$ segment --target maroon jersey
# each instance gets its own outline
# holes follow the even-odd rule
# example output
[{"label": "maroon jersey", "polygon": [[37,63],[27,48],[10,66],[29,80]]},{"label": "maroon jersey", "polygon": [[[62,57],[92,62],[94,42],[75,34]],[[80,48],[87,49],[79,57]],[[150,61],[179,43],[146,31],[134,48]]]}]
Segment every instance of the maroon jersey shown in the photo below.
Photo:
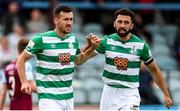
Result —
[{"label": "maroon jersey", "polygon": [[4,71],[7,83],[7,85],[9,90],[10,102],[10,110],[32,110],[32,100],[31,95],[27,94],[23,94],[20,89],[21,89],[21,84],[18,74],[16,66],[16,60],[13,61],[9,64],[6,66]]}]

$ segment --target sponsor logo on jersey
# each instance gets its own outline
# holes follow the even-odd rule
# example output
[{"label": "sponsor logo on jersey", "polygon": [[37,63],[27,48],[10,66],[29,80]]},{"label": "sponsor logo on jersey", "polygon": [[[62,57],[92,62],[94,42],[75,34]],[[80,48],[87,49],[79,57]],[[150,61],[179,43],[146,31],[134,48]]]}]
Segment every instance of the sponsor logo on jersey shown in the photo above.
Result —
[{"label": "sponsor logo on jersey", "polygon": [[70,53],[59,53],[58,58],[59,56],[59,61],[61,64],[62,65],[69,65],[70,63]]}]

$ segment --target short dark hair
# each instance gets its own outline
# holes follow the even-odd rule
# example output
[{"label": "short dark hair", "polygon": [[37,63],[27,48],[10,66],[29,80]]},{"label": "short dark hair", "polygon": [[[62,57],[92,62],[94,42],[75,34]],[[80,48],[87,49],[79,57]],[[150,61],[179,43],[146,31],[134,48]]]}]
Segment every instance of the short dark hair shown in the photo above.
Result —
[{"label": "short dark hair", "polygon": [[61,11],[62,12],[68,12],[66,13],[71,12],[72,12],[72,10],[69,6],[63,5],[59,5],[61,6],[57,6],[54,11],[54,17],[58,17]]},{"label": "short dark hair", "polygon": [[117,19],[118,15],[126,15],[131,17],[132,22],[136,21],[135,20],[135,16],[134,12],[133,12],[129,9],[125,8],[121,8],[123,9],[120,9],[116,11],[115,12],[114,17],[115,15],[115,21]]},{"label": "short dark hair", "polygon": [[17,45],[18,51],[19,54],[23,52],[23,51],[26,47],[28,44],[29,40],[28,40],[24,38],[20,39],[18,42],[18,47]]}]

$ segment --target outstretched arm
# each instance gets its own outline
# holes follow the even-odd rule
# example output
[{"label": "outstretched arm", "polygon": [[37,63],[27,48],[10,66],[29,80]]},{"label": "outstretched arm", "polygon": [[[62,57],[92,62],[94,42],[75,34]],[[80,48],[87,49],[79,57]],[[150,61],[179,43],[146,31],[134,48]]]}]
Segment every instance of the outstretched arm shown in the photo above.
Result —
[{"label": "outstretched arm", "polygon": [[96,55],[95,50],[99,45],[101,41],[96,35],[92,34],[91,33],[87,39],[88,43],[88,44],[85,49],[82,50],[79,56],[76,57],[75,64],[80,65],[82,64],[92,57]]},{"label": "outstretched arm", "polygon": [[170,96],[168,90],[165,80],[163,78],[162,73],[156,63],[154,61],[148,65],[146,66],[149,68],[152,73],[151,72],[153,79],[160,88],[162,90],[165,100],[166,107],[169,108],[172,106],[172,101]]}]

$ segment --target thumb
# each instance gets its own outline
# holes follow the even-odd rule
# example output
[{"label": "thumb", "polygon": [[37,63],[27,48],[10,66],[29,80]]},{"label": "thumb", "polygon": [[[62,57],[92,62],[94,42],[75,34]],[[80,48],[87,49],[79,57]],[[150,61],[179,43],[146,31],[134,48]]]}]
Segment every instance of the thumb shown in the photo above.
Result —
[{"label": "thumb", "polygon": [[91,41],[90,37],[86,36],[87,42],[89,44],[91,44]]}]

